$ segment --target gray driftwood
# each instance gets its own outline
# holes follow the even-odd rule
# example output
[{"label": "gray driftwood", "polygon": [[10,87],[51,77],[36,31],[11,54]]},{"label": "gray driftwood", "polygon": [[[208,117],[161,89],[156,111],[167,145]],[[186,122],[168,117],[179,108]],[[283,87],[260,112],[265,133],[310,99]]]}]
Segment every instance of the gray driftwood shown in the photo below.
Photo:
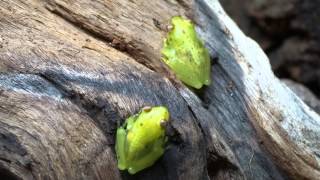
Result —
[{"label": "gray driftwood", "polygon": [[[9,179],[182,179],[315,179],[320,176],[319,156],[320,152],[320,118],[293,93],[273,75],[267,57],[256,43],[244,35],[229,17],[225,13],[217,0],[198,0],[194,1],[174,0],[159,1],[139,0],[71,1],[67,0],[2,0],[0,6],[0,176]],[[128,115],[136,113],[142,106],[165,105],[171,110],[171,124],[168,130],[169,141],[166,153],[155,165],[133,176],[117,170],[114,149],[114,137],[116,128]],[[175,15],[187,16],[197,24],[197,31],[210,51],[212,58],[212,85],[196,93],[178,81],[161,61],[160,51],[170,18]]]}]

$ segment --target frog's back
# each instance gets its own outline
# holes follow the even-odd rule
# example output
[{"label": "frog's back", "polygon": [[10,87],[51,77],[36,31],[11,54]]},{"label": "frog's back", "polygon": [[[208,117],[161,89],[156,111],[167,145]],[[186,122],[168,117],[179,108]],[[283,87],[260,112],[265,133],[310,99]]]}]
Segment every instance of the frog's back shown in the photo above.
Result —
[{"label": "frog's back", "polygon": [[[135,125],[129,133],[128,131],[128,136],[130,139],[130,150],[129,148],[130,153],[128,154],[137,154],[137,152],[142,152],[147,151],[150,146],[151,148],[153,142],[157,139],[164,135],[164,131],[162,134],[162,130],[160,125],[160,121],[152,121],[147,119],[142,121],[137,121]],[[140,127],[135,127],[138,126]]]},{"label": "frog's back", "polygon": [[[130,154],[134,156],[139,156],[139,154],[141,154],[145,153],[151,149],[153,145],[152,143],[156,141],[157,139],[162,138],[164,137],[165,133],[165,131],[163,127],[161,127],[161,121],[168,120],[169,118],[168,110],[166,108],[160,107],[155,107],[159,109],[153,109],[152,111],[146,112],[142,112],[141,114],[134,124],[132,128],[128,133],[128,139],[130,143],[129,155]],[[136,158],[134,157],[129,157],[132,158]]]}]

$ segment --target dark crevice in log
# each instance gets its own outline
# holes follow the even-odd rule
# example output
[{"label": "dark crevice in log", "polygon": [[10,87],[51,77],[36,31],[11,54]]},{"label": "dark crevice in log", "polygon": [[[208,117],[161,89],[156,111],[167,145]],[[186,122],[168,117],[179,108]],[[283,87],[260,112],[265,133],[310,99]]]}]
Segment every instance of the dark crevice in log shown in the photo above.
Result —
[{"label": "dark crevice in log", "polygon": [[[96,103],[90,102],[85,99],[82,95],[71,90],[71,91],[67,89],[57,82],[54,77],[55,76],[54,72],[53,74],[49,71],[45,71],[47,72],[39,73],[25,73],[21,72],[17,74],[18,73],[8,73],[12,75],[14,74],[18,75],[35,75],[40,77],[56,88],[63,97],[68,99],[75,105],[85,112],[86,112],[86,114],[90,116],[93,121],[100,129],[104,131],[107,136],[108,144],[105,145],[115,144],[114,143],[114,133],[118,123],[122,120],[121,119],[118,114],[114,111],[111,110],[112,106],[108,106],[106,102],[102,102],[98,99]],[[110,121],[107,121],[103,120],[107,117],[108,118],[115,121],[111,121],[110,125]],[[108,112],[103,111],[106,108],[108,108]],[[101,152],[103,151],[102,149]]]},{"label": "dark crevice in log", "polygon": [[[77,106],[89,115],[95,124],[107,135],[108,145],[110,145],[114,144],[114,134],[115,130],[119,124],[118,124],[121,120],[120,116],[119,116],[115,110],[111,110],[113,109],[111,105],[110,104],[109,106],[107,101],[103,102],[101,99],[97,99],[96,98],[97,102],[91,102],[85,99],[82,94],[80,94],[72,90],[71,91],[67,89],[60,84],[55,80],[55,74],[50,72],[51,71],[46,71],[48,72],[41,73],[38,75],[50,83],[55,87],[61,91],[65,96],[67,98],[74,104]],[[105,119],[109,119],[112,121],[105,121]],[[109,111],[105,111],[105,108],[109,109],[107,110]]]},{"label": "dark crevice in log", "polygon": [[4,180],[23,180],[23,179],[10,172],[6,169],[2,169],[0,165],[0,178]]},{"label": "dark crevice in log", "polygon": [[[207,160],[208,161],[207,164],[208,174],[211,180],[212,179],[218,179],[219,175],[220,177],[222,173],[220,173],[224,171],[226,172],[231,172],[230,175],[234,173],[235,175],[238,170],[239,172],[239,168],[230,162],[229,159],[224,158],[226,157],[216,156],[216,153],[213,153],[213,154],[209,152]],[[225,173],[227,174],[229,173]],[[224,176],[226,176],[225,174]],[[221,179],[223,179],[222,177]]]},{"label": "dark crevice in log", "polygon": [[[213,142],[208,142],[211,140],[207,137],[210,137],[210,133],[209,135],[205,129],[208,127],[203,127],[200,122],[192,108],[188,104],[188,108],[195,118],[196,123],[200,129],[202,134],[207,138],[204,138],[206,147],[206,166],[208,174],[210,178],[210,179],[214,179],[215,175],[222,172],[236,171],[240,171],[239,167],[224,156],[221,156],[221,153],[227,152],[227,151],[222,143],[220,141],[220,146],[223,150],[223,152],[217,153],[219,152],[212,150],[214,149],[216,150],[214,146],[214,148],[210,147],[207,147]],[[186,103],[188,102],[184,99]]]},{"label": "dark crevice in log", "polygon": [[[110,43],[112,42],[112,38],[107,36],[103,36],[103,35],[98,33],[94,31],[90,31],[85,25],[79,21],[74,20],[76,19],[71,18],[73,12],[68,10],[68,9],[61,5],[57,3],[53,6],[50,4],[45,5],[45,8],[50,12],[53,14],[69,23],[69,25],[70,25],[78,29],[95,38],[107,42],[105,43]],[[62,12],[70,13],[71,15],[71,17],[66,17],[64,13]]]},{"label": "dark crevice in log", "polygon": [[[244,179],[245,174],[239,165],[239,163],[235,158],[235,156],[225,141],[226,141],[218,132],[207,127],[212,126],[213,120],[208,110],[202,106],[203,102],[193,93],[188,89],[180,89],[181,94],[187,103],[190,110],[196,118],[196,120],[204,135],[206,143],[206,167],[208,172],[211,179],[226,179],[227,176],[233,177],[233,179]],[[219,166],[220,161],[224,161],[225,164],[229,164],[226,166]],[[214,173],[210,173],[211,170],[214,169]]]},{"label": "dark crevice in log", "polygon": [[84,110],[79,108],[71,102],[63,91],[56,86],[49,80],[38,74],[34,74],[16,73],[2,73],[0,77],[0,87],[3,92],[1,99],[0,112],[2,116],[0,123],[0,168],[3,174],[0,174],[0,180],[4,174],[9,178],[16,176],[22,178],[16,178],[25,180],[40,179],[106,179],[106,177],[116,177],[116,172],[113,163],[114,158],[108,154],[112,154],[103,133],[91,123],[89,118]]},{"label": "dark crevice in log", "polygon": [[[204,137],[208,137],[206,136],[208,135],[204,129],[206,127],[202,127],[201,122],[199,122],[199,120],[195,117],[197,117],[195,113],[192,109],[193,108],[188,105],[188,108],[192,114],[195,120],[195,122],[201,131],[201,132],[204,136]],[[187,105],[187,102],[184,98],[184,100],[186,103]],[[205,138],[205,142],[206,141],[208,140]],[[208,144],[208,142],[205,143]]]},{"label": "dark crevice in log", "polygon": [[[18,154],[19,156],[23,156],[27,154],[27,152],[21,145],[17,139],[17,138],[14,134],[10,133],[1,127],[0,128],[0,152],[5,152],[1,150],[7,150],[15,154]],[[8,162],[12,162],[10,160],[2,159],[0,160],[4,160]],[[1,125],[3,125],[2,122]]]},{"label": "dark crevice in log", "polygon": [[[24,172],[28,172],[29,171],[31,176],[32,170],[32,161],[26,149],[22,145],[20,141],[18,139],[16,135],[8,131],[6,128],[11,128],[5,124],[1,122],[0,123],[0,178],[18,180],[18,179],[22,179],[23,175],[20,175],[20,170]],[[10,171],[8,167],[9,167],[15,170],[14,171]],[[2,108],[1,105],[0,108]]]},{"label": "dark crevice in log", "polygon": [[114,145],[115,143],[115,133],[117,128],[122,120],[117,111],[106,101],[104,101],[100,99],[96,99],[96,102],[92,102],[88,100],[80,94],[73,93],[70,99],[73,102],[84,109],[92,119],[95,123],[104,133],[107,137],[108,142],[108,145]]}]

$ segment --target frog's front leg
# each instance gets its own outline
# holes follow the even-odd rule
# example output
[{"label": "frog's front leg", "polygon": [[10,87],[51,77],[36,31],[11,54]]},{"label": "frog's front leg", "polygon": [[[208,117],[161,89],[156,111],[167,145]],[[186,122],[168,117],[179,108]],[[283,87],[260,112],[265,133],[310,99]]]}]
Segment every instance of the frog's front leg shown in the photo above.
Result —
[{"label": "frog's front leg", "polygon": [[155,141],[152,147],[153,147],[148,153],[139,159],[134,161],[134,163],[130,163],[130,166],[128,167],[128,171],[130,174],[134,174],[139,171],[145,168],[152,166],[159,157],[163,154],[165,150],[164,145],[165,143],[163,139],[161,138],[160,138],[156,141]]},{"label": "frog's front leg", "polygon": [[117,129],[116,136],[116,144],[115,148],[117,156],[118,162],[118,167],[120,170],[124,170],[127,169],[126,155],[125,153],[126,147],[125,149],[126,137],[126,130],[122,127],[121,127]]}]

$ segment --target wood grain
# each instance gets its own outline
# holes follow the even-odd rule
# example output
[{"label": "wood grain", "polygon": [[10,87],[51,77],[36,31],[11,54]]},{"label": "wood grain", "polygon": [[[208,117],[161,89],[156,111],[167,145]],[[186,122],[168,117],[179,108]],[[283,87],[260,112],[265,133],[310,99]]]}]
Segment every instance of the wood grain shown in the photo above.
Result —
[{"label": "wood grain", "polygon": [[[216,0],[177,1],[111,0],[83,1],[47,0],[5,0],[0,3],[0,175],[16,179],[288,179],[316,179],[319,175],[319,116],[312,111],[273,75],[267,58],[259,46],[245,36],[225,13]],[[114,149],[114,137],[116,128],[130,115],[137,112],[141,107],[154,105],[164,105],[169,108],[171,117],[168,129],[169,143],[165,154],[155,165],[133,176],[117,170]],[[208,87],[198,92],[189,89],[183,85],[161,61],[160,51],[170,18],[175,15],[187,16],[194,21],[200,36],[206,43],[212,58],[212,75],[213,83]]]}]

